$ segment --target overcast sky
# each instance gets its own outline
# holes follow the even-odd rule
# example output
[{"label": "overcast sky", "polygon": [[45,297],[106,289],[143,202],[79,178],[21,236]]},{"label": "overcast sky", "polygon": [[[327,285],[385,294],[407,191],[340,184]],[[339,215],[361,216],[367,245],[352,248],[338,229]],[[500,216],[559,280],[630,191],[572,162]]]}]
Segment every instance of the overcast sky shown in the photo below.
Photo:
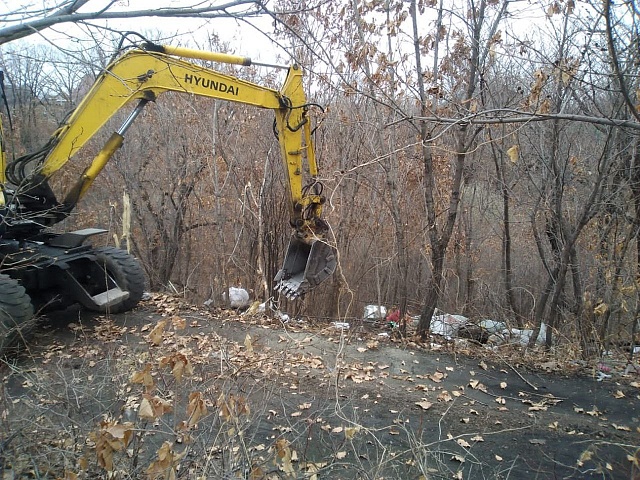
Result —
[{"label": "overcast sky", "polygon": [[[111,29],[121,31],[135,31],[141,33],[153,32],[158,29],[168,36],[176,34],[181,36],[179,43],[193,47],[197,44],[204,44],[209,34],[216,33],[221,41],[230,45],[234,53],[267,63],[277,63],[279,48],[259,31],[271,31],[271,20],[267,18],[255,18],[249,20],[255,28],[243,21],[231,19],[214,19],[207,21],[192,19],[185,19],[149,17],[150,18],[116,19],[89,22],[96,25],[106,26]],[[70,24],[61,24],[20,41],[32,43],[47,41],[60,42],[71,36],[86,37],[86,33]],[[112,11],[141,10],[183,6],[189,2],[183,0],[123,0],[113,7]],[[6,14],[18,14],[25,11],[42,8],[43,4],[59,4],[60,0],[56,1],[38,0],[0,0],[0,18],[6,18]],[[106,0],[92,0],[85,9],[94,12],[106,4]]]}]

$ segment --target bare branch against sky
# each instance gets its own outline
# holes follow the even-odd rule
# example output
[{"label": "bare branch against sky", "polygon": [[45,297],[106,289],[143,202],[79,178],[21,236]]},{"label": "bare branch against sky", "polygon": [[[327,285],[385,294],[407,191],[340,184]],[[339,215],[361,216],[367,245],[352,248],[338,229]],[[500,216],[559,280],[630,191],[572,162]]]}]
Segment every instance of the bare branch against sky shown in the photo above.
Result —
[{"label": "bare branch against sky", "polygon": [[4,7],[0,14],[0,24],[6,25],[0,28],[0,45],[34,34],[52,26],[65,23],[80,23],[84,21],[148,17],[198,18],[202,19],[225,18],[239,18],[254,17],[266,13],[266,8],[260,0],[234,0],[225,2],[207,1],[195,1],[189,5],[179,7],[165,7],[136,10],[122,8],[122,2],[112,0],[108,2],[87,0],[59,0],[52,3],[51,7],[44,9],[31,7],[25,3],[21,7],[19,2],[4,2]]}]

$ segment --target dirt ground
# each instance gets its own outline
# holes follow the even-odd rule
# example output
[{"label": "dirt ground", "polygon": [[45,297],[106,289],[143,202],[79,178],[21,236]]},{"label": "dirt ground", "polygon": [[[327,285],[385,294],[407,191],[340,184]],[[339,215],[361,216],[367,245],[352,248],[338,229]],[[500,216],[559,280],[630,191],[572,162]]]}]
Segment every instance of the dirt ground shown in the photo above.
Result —
[{"label": "dirt ground", "polygon": [[[517,351],[488,351],[485,347],[435,343],[426,347],[394,339],[384,325],[360,324],[340,325],[278,320],[262,315],[243,315],[227,311],[210,312],[159,294],[131,313],[104,317],[72,310],[47,317],[26,352],[0,365],[0,478],[107,478],[105,471],[111,468],[111,478],[352,478],[382,479],[457,478],[481,479],[640,478],[640,379],[637,374],[613,370],[599,382],[595,366],[551,358],[532,368]],[[133,440],[116,426],[130,425]]]}]

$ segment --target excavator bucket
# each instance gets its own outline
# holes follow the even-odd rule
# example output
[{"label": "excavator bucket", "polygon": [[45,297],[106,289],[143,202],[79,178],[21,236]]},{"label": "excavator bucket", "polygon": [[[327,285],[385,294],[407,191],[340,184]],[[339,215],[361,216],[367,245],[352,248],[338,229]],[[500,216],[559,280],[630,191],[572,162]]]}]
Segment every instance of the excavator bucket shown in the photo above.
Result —
[{"label": "excavator bucket", "polygon": [[285,295],[288,299],[294,299],[302,296],[332,275],[336,268],[337,262],[337,256],[334,248],[321,240],[316,240],[310,245],[292,237],[289,244],[283,267],[277,274],[274,279],[277,283],[275,288]]}]

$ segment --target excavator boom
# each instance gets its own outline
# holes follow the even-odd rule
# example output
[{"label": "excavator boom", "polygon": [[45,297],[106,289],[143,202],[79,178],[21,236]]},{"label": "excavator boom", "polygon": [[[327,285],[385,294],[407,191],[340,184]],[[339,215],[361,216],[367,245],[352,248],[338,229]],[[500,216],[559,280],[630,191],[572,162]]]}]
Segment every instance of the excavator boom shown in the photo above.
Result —
[{"label": "excavator boom", "polygon": [[[156,101],[164,92],[170,91],[230,101],[272,110],[275,116],[275,131],[280,147],[283,168],[288,184],[289,221],[293,230],[282,268],[275,277],[276,289],[289,298],[299,298],[331,276],[336,268],[336,251],[327,241],[328,225],[322,218],[323,198],[309,119],[309,105],[304,91],[302,69],[295,65],[289,67],[285,81],[279,89],[270,88],[217,71],[207,66],[211,61],[245,66],[252,64],[249,58],[221,53],[158,45],[146,42],[114,59],[100,74],[88,93],[41,150],[19,158],[0,170],[0,183],[4,186],[0,232],[0,242],[9,246],[11,253],[0,254],[17,259],[12,269],[1,269],[23,281],[27,277],[20,270],[20,265],[28,265],[30,257],[19,247],[26,241],[33,241],[30,248],[40,255],[37,245],[51,245],[51,261],[40,264],[56,264],[58,257],[55,248],[73,248],[79,250],[84,239],[95,233],[83,231],[59,241],[43,231],[68,216],[124,141],[125,134],[148,102]],[[119,129],[115,131],[68,191],[60,195],[53,192],[48,181],[60,171],[115,114],[130,105],[133,110]],[[118,282],[115,274],[110,290],[114,294],[99,307],[127,300],[127,295],[118,293]],[[80,294],[84,303],[103,301],[96,287],[88,294]],[[116,260],[109,257],[103,261],[113,265],[123,261],[115,254]],[[91,262],[93,252],[85,252],[82,256],[83,262]],[[66,270],[65,276],[74,270],[65,266],[56,270]],[[5,157],[3,149],[0,166],[4,165]],[[81,293],[84,285],[78,284],[76,290]],[[82,271],[85,276],[91,269],[87,267]],[[128,300],[128,306],[138,301]]]}]

